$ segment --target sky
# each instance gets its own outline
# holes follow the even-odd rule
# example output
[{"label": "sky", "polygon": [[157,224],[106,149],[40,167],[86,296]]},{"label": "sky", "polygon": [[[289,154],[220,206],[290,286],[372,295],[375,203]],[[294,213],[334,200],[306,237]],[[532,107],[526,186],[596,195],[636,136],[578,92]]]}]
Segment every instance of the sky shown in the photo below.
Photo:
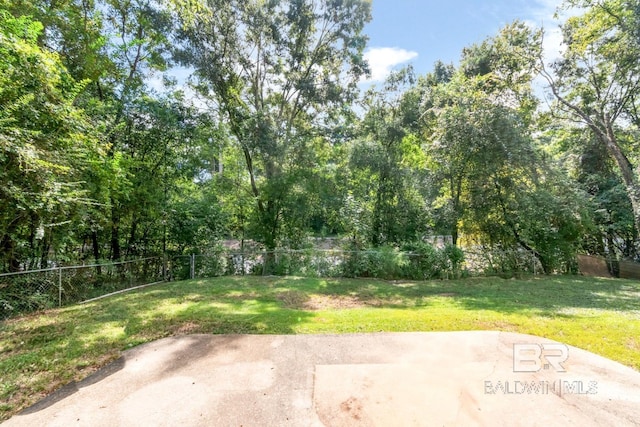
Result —
[{"label": "sky", "polygon": [[559,50],[560,38],[558,23],[553,16],[562,0],[372,0],[372,20],[365,28],[365,32],[370,37],[365,56],[370,65],[371,73],[368,83],[382,82],[390,71],[411,63],[418,76],[432,71],[434,63],[438,60],[448,63],[458,64],[463,48],[482,41],[497,34],[501,28],[517,19],[532,25],[545,28],[545,43],[550,55]]},{"label": "sky", "polygon": [[[435,62],[439,60],[448,63],[458,64],[463,48],[497,35],[501,28],[517,19],[536,27],[545,27],[544,43],[547,59],[557,57],[560,50],[561,35],[558,28],[559,22],[553,16],[563,0],[372,0],[372,21],[366,25],[364,32],[369,36],[368,46],[364,53],[370,65],[371,77],[361,80],[360,86],[363,90],[384,80],[391,70],[400,68],[407,64],[412,64],[416,75],[422,75],[432,71]],[[183,85],[190,73],[188,69],[178,67],[172,70],[173,75]],[[535,90],[542,96],[546,84],[541,80],[534,83]],[[162,78],[156,76],[151,83],[153,87],[162,92]],[[192,89],[186,89],[188,93],[192,93]]]}]

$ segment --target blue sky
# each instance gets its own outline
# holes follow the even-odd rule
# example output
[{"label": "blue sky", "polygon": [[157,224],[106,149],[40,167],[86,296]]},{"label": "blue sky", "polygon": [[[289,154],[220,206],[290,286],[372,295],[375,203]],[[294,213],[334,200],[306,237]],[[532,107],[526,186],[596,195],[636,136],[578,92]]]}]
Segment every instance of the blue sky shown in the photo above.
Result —
[{"label": "blue sky", "polygon": [[546,31],[545,42],[550,51],[557,50],[559,46],[560,36],[557,30],[557,23],[553,18],[554,13],[561,0],[372,0],[372,20],[365,29],[370,38],[366,54],[372,73],[370,82],[382,81],[390,69],[397,68],[408,63],[412,63],[417,74],[424,74],[432,70],[434,64],[437,60],[457,64],[463,48],[494,35],[505,25],[517,19],[539,27],[544,26]]},{"label": "blue sky", "polygon": [[[411,63],[417,75],[421,75],[431,71],[435,62],[439,60],[457,65],[463,48],[482,41],[487,38],[496,35],[503,26],[517,19],[524,21],[533,26],[545,28],[545,46],[547,59],[556,57],[560,49],[561,36],[558,27],[558,22],[552,17],[563,0],[372,0],[372,20],[364,29],[370,40],[364,56],[370,63],[371,77],[367,80],[361,82],[361,89],[365,89],[371,85],[383,81],[390,71]],[[182,85],[190,73],[188,69],[177,67],[172,70],[172,74]],[[161,77],[151,78],[151,86],[162,91]],[[537,81],[538,91],[542,94],[543,83]],[[188,94],[193,92],[186,88]]]}]

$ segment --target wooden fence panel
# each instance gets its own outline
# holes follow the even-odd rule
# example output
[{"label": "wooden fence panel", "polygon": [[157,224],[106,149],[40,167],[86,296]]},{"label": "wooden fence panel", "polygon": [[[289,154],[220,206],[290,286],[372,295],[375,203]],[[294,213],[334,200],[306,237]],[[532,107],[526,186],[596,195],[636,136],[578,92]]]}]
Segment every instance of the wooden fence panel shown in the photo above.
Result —
[{"label": "wooden fence panel", "polygon": [[582,274],[586,276],[605,277],[612,277],[609,268],[607,261],[604,257],[588,255],[578,255],[578,266],[579,270]]},{"label": "wooden fence panel", "polygon": [[620,268],[619,278],[634,279],[640,279],[640,263],[633,262],[629,261],[619,261]]}]

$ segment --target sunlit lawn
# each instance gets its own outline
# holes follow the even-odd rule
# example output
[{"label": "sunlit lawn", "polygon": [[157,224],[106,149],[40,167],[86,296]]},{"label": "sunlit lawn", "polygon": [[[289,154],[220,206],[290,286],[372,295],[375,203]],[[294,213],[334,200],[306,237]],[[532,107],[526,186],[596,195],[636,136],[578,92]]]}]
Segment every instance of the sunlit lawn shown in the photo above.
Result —
[{"label": "sunlit lawn", "polygon": [[231,334],[291,334],[411,331],[501,330],[548,337],[594,352],[640,370],[640,282],[635,281],[573,277],[539,277],[522,280],[491,278],[474,278],[456,281],[390,282],[370,280],[233,277],[168,283],[107,298],[87,304],[74,306],[5,321],[0,327],[0,421],[72,380],[78,380],[118,357],[121,351],[136,345],[171,335],[196,333]]}]

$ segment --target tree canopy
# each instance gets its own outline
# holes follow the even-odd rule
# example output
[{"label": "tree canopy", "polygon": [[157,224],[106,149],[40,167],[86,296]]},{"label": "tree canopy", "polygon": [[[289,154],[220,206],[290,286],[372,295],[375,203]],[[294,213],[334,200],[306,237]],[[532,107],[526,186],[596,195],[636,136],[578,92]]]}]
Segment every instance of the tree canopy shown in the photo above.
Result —
[{"label": "tree canopy", "polygon": [[[417,76],[411,67],[394,71],[384,83],[363,89],[362,78],[368,74],[366,24],[372,19],[368,0],[200,0],[189,2],[133,0],[0,1],[0,272],[72,262],[216,251],[225,239],[249,240],[264,250],[310,246],[310,236],[342,236],[352,248],[419,249],[429,235],[451,236],[452,244],[467,250],[499,248],[532,254],[546,272],[573,270],[577,252],[637,259],[640,222],[640,114],[640,3],[636,0],[566,0],[562,7],[579,11],[562,25],[565,48],[560,59],[546,64],[543,50],[544,32],[516,20],[485,40],[462,50],[458,65],[436,62],[431,72]],[[540,103],[532,82],[538,75],[545,79],[554,105]],[[176,70],[190,74],[186,82],[176,79]]]}]

